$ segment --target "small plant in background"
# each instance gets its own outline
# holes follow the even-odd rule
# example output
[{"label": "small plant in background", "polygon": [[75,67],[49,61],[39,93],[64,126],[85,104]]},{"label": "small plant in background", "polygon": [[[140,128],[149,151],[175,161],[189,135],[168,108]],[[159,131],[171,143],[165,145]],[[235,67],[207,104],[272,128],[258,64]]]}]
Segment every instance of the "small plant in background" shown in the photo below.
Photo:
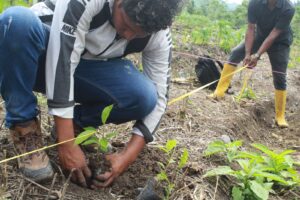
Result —
[{"label": "small plant in background", "polygon": [[[165,197],[163,198],[167,200],[171,197],[170,196],[176,185],[177,179],[179,174],[182,169],[186,164],[188,160],[189,155],[187,150],[188,149],[184,148],[180,156],[176,157],[178,155],[178,151],[176,150],[177,142],[176,140],[168,140],[165,146],[158,147],[165,153],[167,159],[166,163],[158,162],[157,162],[160,168],[160,172],[156,175],[157,180],[162,183],[166,183],[166,186],[164,187],[165,193]],[[168,175],[168,171],[169,171],[172,170],[176,174],[172,174]],[[173,165],[171,170],[171,164],[172,165]]]},{"label": "small plant in background", "polygon": [[11,6],[15,6],[16,5],[30,7],[28,6],[32,5],[33,1],[31,0],[0,0],[0,12],[1,12],[7,8]]},{"label": "small plant in background", "polygon": [[[276,153],[265,146],[261,144],[252,144],[251,146],[260,151],[260,153],[244,151],[240,151],[238,148],[242,145],[241,140],[226,144],[220,141],[214,141],[208,145],[208,147],[204,153],[207,157],[216,154],[220,154],[227,157],[228,160],[233,166],[220,166],[207,172],[203,177],[209,177],[213,176],[226,175],[234,178],[234,182],[232,190],[232,196],[233,200],[248,200],[252,199],[257,200],[267,200],[269,196],[269,193],[275,193],[275,189],[288,189],[290,190],[300,186],[300,178],[294,166],[297,164],[290,155],[296,151],[290,150],[286,150],[280,153]],[[235,146],[232,152],[229,147],[229,146]]]},{"label": "small plant in background", "polygon": [[204,153],[205,156],[210,156],[219,153],[226,156],[229,162],[232,162],[235,157],[236,157],[238,153],[238,149],[242,146],[243,142],[239,140],[228,143],[223,142],[225,141],[218,140],[217,141],[211,142],[208,146]]},{"label": "small plant in background", "polygon": [[240,92],[239,95],[234,98],[238,101],[236,102],[240,102],[241,99],[248,99],[253,100],[257,98],[255,93],[251,88],[250,86],[249,88],[248,82],[250,79],[252,75],[253,71],[249,70],[246,70],[246,74],[245,74],[242,87]]},{"label": "small plant in background", "polygon": [[248,99],[253,100],[257,99],[255,92],[249,87],[245,88],[236,98],[237,102],[238,102],[242,99]]},{"label": "small plant in background", "polygon": [[[76,144],[86,145],[97,144],[99,148],[99,150],[103,152],[107,152],[108,151],[109,143],[110,140],[118,134],[114,132],[102,135],[101,139],[94,135],[97,133],[97,129],[96,129],[93,127],[86,127],[83,132],[79,134],[75,141]],[[113,105],[112,105],[105,107],[104,110],[103,109],[101,117],[102,123],[103,125],[106,124],[108,118],[112,109],[113,109]]]}]

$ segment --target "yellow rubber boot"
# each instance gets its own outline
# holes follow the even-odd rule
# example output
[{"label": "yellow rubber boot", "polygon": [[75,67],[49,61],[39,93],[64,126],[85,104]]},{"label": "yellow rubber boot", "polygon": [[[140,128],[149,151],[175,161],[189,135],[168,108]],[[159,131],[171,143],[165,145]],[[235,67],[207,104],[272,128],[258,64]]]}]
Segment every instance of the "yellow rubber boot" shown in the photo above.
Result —
[{"label": "yellow rubber boot", "polygon": [[288,124],[285,119],[285,115],[286,101],[286,90],[275,90],[275,103],[276,119],[276,124],[281,128],[287,128],[288,126]]},{"label": "yellow rubber boot", "polygon": [[220,79],[216,88],[216,89],[213,94],[209,95],[209,97],[215,99],[215,100],[219,100],[225,97],[225,92],[226,92],[230,84],[231,80],[233,76],[233,74],[232,74],[236,69],[236,67],[227,63],[225,63],[221,75]]}]

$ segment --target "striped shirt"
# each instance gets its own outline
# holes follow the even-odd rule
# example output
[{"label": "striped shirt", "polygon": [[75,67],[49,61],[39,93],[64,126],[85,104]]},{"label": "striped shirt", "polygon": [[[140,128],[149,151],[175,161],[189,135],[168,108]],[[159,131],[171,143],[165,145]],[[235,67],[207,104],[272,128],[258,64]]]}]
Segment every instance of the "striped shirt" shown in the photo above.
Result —
[{"label": "striped shirt", "polygon": [[152,134],[155,132],[166,109],[170,74],[170,62],[172,41],[169,29],[159,31],[149,36],[147,43],[142,50],[127,49],[131,44],[139,41],[129,41],[125,39],[115,39],[117,33],[115,29],[108,20],[100,22],[105,3],[108,2],[110,14],[115,0],[51,0],[55,5],[54,14],[43,2],[34,5],[31,9],[39,16],[49,15],[53,14],[53,18],[47,52],[46,69],[46,80],[47,84],[46,89],[50,114],[66,118],[73,118],[74,100],[74,80],[73,75],[78,64],[81,58],[95,60],[106,60],[108,59],[122,57],[129,53],[141,51],[142,55],[143,73],[153,82],[156,87],[158,96],[157,104],[153,111],[143,119],[137,121],[133,129],[133,133],[144,136],[146,141],[148,142],[153,140]]}]

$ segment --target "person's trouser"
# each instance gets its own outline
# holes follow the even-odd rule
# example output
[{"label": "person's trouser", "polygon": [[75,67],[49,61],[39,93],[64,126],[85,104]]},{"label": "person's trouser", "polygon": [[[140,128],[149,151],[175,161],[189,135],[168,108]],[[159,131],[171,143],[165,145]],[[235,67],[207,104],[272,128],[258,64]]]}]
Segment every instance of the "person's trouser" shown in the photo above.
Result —
[{"label": "person's trouser", "polygon": [[[0,16],[0,89],[1,95],[5,102],[6,114],[6,126],[10,127],[15,124],[28,121],[38,116],[37,101],[33,91],[45,93],[45,56],[49,35],[49,28],[41,23],[40,19],[33,14],[29,9],[21,7],[12,7],[4,11]],[[107,61],[103,61],[81,60],[74,74],[74,97],[76,104],[74,112],[74,120],[80,127],[101,125],[101,114],[104,107],[113,104],[115,105],[107,122],[118,123],[141,119],[150,113],[156,105],[157,99],[157,93],[154,84],[146,77],[136,69],[130,61],[122,59],[115,59]]]},{"label": "person's trouser", "polygon": [[[280,44],[273,44],[269,49],[267,52],[272,66],[273,77],[273,81],[275,89],[280,90],[286,90],[287,85],[286,84],[286,74],[289,58],[290,47],[288,45]],[[245,44],[243,41],[242,43],[235,47],[232,51],[229,58],[228,63],[233,65],[234,66],[238,65],[244,58],[245,56]],[[252,54],[256,53],[261,45],[263,41],[263,40],[257,37],[256,36],[253,46],[252,50]]]}]

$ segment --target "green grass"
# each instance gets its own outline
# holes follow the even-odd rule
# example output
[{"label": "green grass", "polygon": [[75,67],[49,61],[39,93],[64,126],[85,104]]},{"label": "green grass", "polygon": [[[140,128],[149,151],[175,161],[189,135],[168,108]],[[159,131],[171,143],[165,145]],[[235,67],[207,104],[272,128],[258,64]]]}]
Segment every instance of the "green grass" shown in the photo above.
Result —
[{"label": "green grass", "polygon": [[224,20],[218,20],[212,21],[209,19],[207,17],[195,14],[190,14],[185,12],[177,17],[176,22],[179,26],[183,28],[181,31],[184,39],[180,42],[185,42],[200,45],[206,45],[219,46],[223,50],[228,53],[235,46],[244,38],[245,27],[238,29],[234,29],[232,24],[228,21]]},{"label": "green grass", "polygon": [[[179,26],[180,30],[181,38],[180,43],[193,44],[200,45],[217,46],[226,53],[228,53],[237,45],[244,40],[246,29],[246,24],[240,28],[235,28],[234,24],[235,23],[225,19],[219,20],[212,20],[205,16],[197,14],[191,14],[184,12],[177,17],[175,22],[175,26]],[[291,48],[289,68],[300,67],[300,37],[296,37],[299,35],[295,35],[293,44]],[[174,45],[177,46],[176,41],[174,41]],[[294,34],[299,34],[298,32]]]},{"label": "green grass", "polygon": [[32,4],[32,0],[28,0],[28,2],[24,0],[0,0],[0,12],[1,12],[5,9],[11,6],[19,5],[20,6],[25,6],[27,7],[31,5]]}]

